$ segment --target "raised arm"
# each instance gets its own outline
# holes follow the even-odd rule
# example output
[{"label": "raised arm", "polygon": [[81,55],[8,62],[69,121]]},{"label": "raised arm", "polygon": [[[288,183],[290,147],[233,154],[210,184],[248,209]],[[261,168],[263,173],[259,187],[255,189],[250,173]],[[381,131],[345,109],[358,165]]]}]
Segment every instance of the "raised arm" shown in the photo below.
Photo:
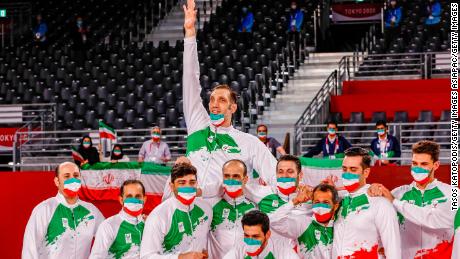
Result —
[{"label": "raised arm", "polygon": [[196,20],[195,0],[187,0],[187,6],[183,6],[185,16],[184,23],[185,34],[183,60],[183,106],[185,121],[187,126],[187,130],[189,135],[194,132],[202,129],[209,125],[209,116],[202,102],[201,95],[201,87],[199,79],[200,75],[197,49],[195,24]]}]

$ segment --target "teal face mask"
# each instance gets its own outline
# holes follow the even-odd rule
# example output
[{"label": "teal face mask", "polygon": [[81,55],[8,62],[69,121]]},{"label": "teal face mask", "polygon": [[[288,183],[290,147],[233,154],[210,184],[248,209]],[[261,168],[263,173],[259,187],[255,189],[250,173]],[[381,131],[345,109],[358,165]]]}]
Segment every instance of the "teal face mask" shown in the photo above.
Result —
[{"label": "teal face mask", "polygon": [[215,126],[215,127],[219,127],[220,126],[224,123],[224,118],[225,120],[224,114],[216,114],[210,113],[210,116],[211,124]]}]

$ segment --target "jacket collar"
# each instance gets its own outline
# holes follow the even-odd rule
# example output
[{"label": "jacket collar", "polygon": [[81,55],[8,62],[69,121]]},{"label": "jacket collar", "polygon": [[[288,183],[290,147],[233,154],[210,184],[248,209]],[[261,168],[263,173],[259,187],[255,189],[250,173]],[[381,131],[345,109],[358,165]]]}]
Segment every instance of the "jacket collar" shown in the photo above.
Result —
[{"label": "jacket collar", "polygon": [[132,224],[136,225],[141,222],[143,222],[142,214],[136,217],[132,216],[127,213],[122,209],[119,213],[118,215],[124,220]]},{"label": "jacket collar", "polygon": [[371,185],[367,184],[363,186],[356,191],[352,193],[349,193],[349,196],[352,198],[354,198],[363,194],[366,194],[368,189],[370,186]]},{"label": "jacket collar", "polygon": [[58,191],[57,195],[55,197],[57,198],[58,202],[67,207],[72,209],[78,206],[80,201],[78,197],[77,200],[75,204],[69,204],[66,200],[64,196]]},{"label": "jacket collar", "polygon": [[228,202],[228,203],[233,205],[234,204],[238,205],[246,201],[247,201],[244,195],[244,193],[238,197],[237,197],[234,199],[228,196],[227,193],[224,192],[223,196],[222,197],[224,200]]}]

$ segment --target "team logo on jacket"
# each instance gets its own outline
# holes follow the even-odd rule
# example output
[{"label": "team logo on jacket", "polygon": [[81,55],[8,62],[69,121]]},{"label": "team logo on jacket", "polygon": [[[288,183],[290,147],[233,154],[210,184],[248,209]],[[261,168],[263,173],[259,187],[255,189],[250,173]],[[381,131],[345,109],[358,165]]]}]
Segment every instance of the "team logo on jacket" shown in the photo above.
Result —
[{"label": "team logo on jacket", "polygon": [[125,236],[125,240],[126,244],[131,244],[132,242],[132,240],[131,233],[126,233]]}]

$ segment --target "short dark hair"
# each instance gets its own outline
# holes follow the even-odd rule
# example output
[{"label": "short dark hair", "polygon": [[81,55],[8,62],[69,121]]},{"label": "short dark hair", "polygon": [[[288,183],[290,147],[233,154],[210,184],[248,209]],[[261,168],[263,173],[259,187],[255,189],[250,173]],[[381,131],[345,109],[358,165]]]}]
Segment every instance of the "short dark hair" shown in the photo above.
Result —
[{"label": "short dark hair", "polygon": [[266,131],[267,130],[268,132],[268,128],[265,124],[261,124],[257,126],[256,130],[259,131],[259,128],[264,127]]},{"label": "short dark hair", "polygon": [[278,169],[278,164],[283,161],[290,161],[294,162],[299,173],[300,173],[302,169],[300,159],[294,155],[286,154],[287,155],[282,155],[278,160],[277,164],[276,169]]},{"label": "short dark hair", "polygon": [[345,156],[351,157],[355,157],[360,156],[362,159],[361,165],[363,169],[366,169],[370,167],[371,165],[371,157],[368,150],[360,147],[352,147],[345,150]]},{"label": "short dark hair", "polygon": [[220,84],[222,85],[218,85],[211,90],[214,91],[220,89],[224,89],[229,91],[230,99],[231,103],[237,103],[237,94],[231,87],[226,84]]},{"label": "short dark hair", "polygon": [[386,128],[388,127],[386,121],[382,120],[378,120],[375,125],[376,127],[382,125]]},{"label": "short dark hair", "polygon": [[327,126],[331,124],[335,126],[337,129],[338,127],[338,125],[336,121],[332,120],[328,120],[326,123],[326,127]]},{"label": "short dark hair", "polygon": [[226,161],[222,167],[223,168],[229,164],[230,163],[238,163],[242,164],[244,169],[243,176],[247,176],[247,167],[246,165],[242,160],[238,159],[232,159],[227,161]]},{"label": "short dark hair", "polygon": [[173,182],[178,178],[183,177],[187,175],[194,175],[196,178],[197,172],[197,170],[193,165],[185,163],[178,163],[173,166],[171,172],[171,183],[175,183]]},{"label": "short dark hair", "polygon": [[440,145],[437,143],[433,141],[426,140],[422,140],[417,142],[412,146],[412,153],[415,154],[429,154],[434,162],[438,161],[439,159],[440,149]]},{"label": "short dark hair", "polygon": [[137,184],[141,186],[142,188],[142,194],[145,195],[145,188],[143,184],[140,180],[132,179],[130,180],[128,180],[124,181],[120,188],[120,196],[122,197],[124,194],[124,190],[125,186],[132,184]]},{"label": "short dark hair", "polygon": [[269,231],[270,225],[270,221],[268,216],[264,213],[258,210],[252,210],[247,213],[243,216],[241,221],[243,227],[246,226],[255,226],[260,225],[264,234],[265,234]]},{"label": "short dark hair", "polygon": [[330,192],[332,195],[333,203],[336,204],[339,202],[339,196],[337,191],[335,187],[331,185],[327,184],[319,184],[314,188],[312,192],[312,193],[314,197],[315,192],[319,191],[324,192]]}]

